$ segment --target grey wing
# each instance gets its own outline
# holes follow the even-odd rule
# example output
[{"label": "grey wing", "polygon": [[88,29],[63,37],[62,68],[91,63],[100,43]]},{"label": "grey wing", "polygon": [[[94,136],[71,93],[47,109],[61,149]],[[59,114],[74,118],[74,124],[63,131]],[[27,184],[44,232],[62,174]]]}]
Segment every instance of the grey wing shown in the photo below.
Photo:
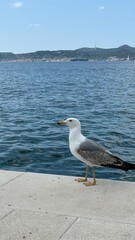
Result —
[{"label": "grey wing", "polygon": [[112,155],[107,149],[102,146],[97,144],[93,141],[91,140],[87,140],[79,146],[78,153],[85,159],[89,162],[96,166],[104,166],[108,167],[121,168],[123,161],[116,156]]},{"label": "grey wing", "polygon": [[98,151],[103,152],[109,152],[106,148],[101,145],[98,144],[92,140],[88,139],[87,139],[82,143],[80,144],[79,148],[81,151],[96,152],[100,152]]}]

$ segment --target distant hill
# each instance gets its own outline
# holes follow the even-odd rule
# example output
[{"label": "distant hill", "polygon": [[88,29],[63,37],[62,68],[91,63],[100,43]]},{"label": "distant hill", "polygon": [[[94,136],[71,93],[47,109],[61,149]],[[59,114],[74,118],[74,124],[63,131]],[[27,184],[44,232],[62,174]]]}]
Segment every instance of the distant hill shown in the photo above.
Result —
[{"label": "distant hill", "polygon": [[4,53],[0,52],[0,61],[5,61],[3,60],[8,61],[6,60],[10,61],[8,60],[13,60],[17,59],[17,56],[15,54],[8,52],[2,52]]},{"label": "distant hill", "polygon": [[0,61],[84,61],[103,60],[125,60],[129,59],[131,60],[135,60],[135,47],[131,47],[127,45],[124,45],[117,48],[104,49],[100,48],[86,48],[88,47],[81,48],[74,50],[68,50],[48,51],[38,51],[29,53],[17,54],[11,53],[6,52],[0,53]]}]

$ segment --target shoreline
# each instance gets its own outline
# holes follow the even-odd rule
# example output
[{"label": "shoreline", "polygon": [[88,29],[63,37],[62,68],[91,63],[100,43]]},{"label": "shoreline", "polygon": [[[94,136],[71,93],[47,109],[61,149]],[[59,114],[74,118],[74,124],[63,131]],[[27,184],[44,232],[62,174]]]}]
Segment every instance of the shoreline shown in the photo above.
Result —
[{"label": "shoreline", "polygon": [[117,58],[119,59],[100,59],[102,60],[96,59],[82,60],[76,59],[72,60],[74,59],[50,59],[51,60],[45,59],[27,59],[23,60],[25,59],[11,60],[0,60],[0,63],[13,62],[21,63],[24,62],[51,62],[55,63],[56,62],[61,62],[59,63],[64,62],[135,62],[135,60],[130,59],[132,60],[123,59]]}]

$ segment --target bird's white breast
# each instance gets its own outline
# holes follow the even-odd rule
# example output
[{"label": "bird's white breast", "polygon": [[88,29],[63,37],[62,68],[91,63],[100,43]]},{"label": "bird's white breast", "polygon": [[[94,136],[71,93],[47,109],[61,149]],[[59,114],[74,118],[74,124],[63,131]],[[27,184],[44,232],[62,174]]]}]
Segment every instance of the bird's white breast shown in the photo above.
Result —
[{"label": "bird's white breast", "polygon": [[86,164],[86,160],[82,157],[79,155],[77,150],[79,149],[80,144],[86,140],[86,137],[83,136],[80,131],[77,130],[79,129],[72,129],[71,131],[70,129],[69,140],[69,147],[71,152],[75,157],[81,161],[85,162]]}]

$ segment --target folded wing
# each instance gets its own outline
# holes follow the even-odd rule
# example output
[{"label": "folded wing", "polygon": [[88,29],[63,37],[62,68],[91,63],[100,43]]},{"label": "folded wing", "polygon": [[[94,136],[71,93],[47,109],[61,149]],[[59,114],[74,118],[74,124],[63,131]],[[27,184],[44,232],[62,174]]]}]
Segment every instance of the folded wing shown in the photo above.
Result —
[{"label": "folded wing", "polygon": [[89,162],[96,166],[102,166],[107,167],[118,168],[127,171],[131,169],[135,169],[135,165],[130,163],[128,163],[122,160],[118,157],[110,153],[107,149],[102,146],[95,143],[94,141],[87,139],[85,142],[81,143],[77,151],[81,156],[82,157]]}]

